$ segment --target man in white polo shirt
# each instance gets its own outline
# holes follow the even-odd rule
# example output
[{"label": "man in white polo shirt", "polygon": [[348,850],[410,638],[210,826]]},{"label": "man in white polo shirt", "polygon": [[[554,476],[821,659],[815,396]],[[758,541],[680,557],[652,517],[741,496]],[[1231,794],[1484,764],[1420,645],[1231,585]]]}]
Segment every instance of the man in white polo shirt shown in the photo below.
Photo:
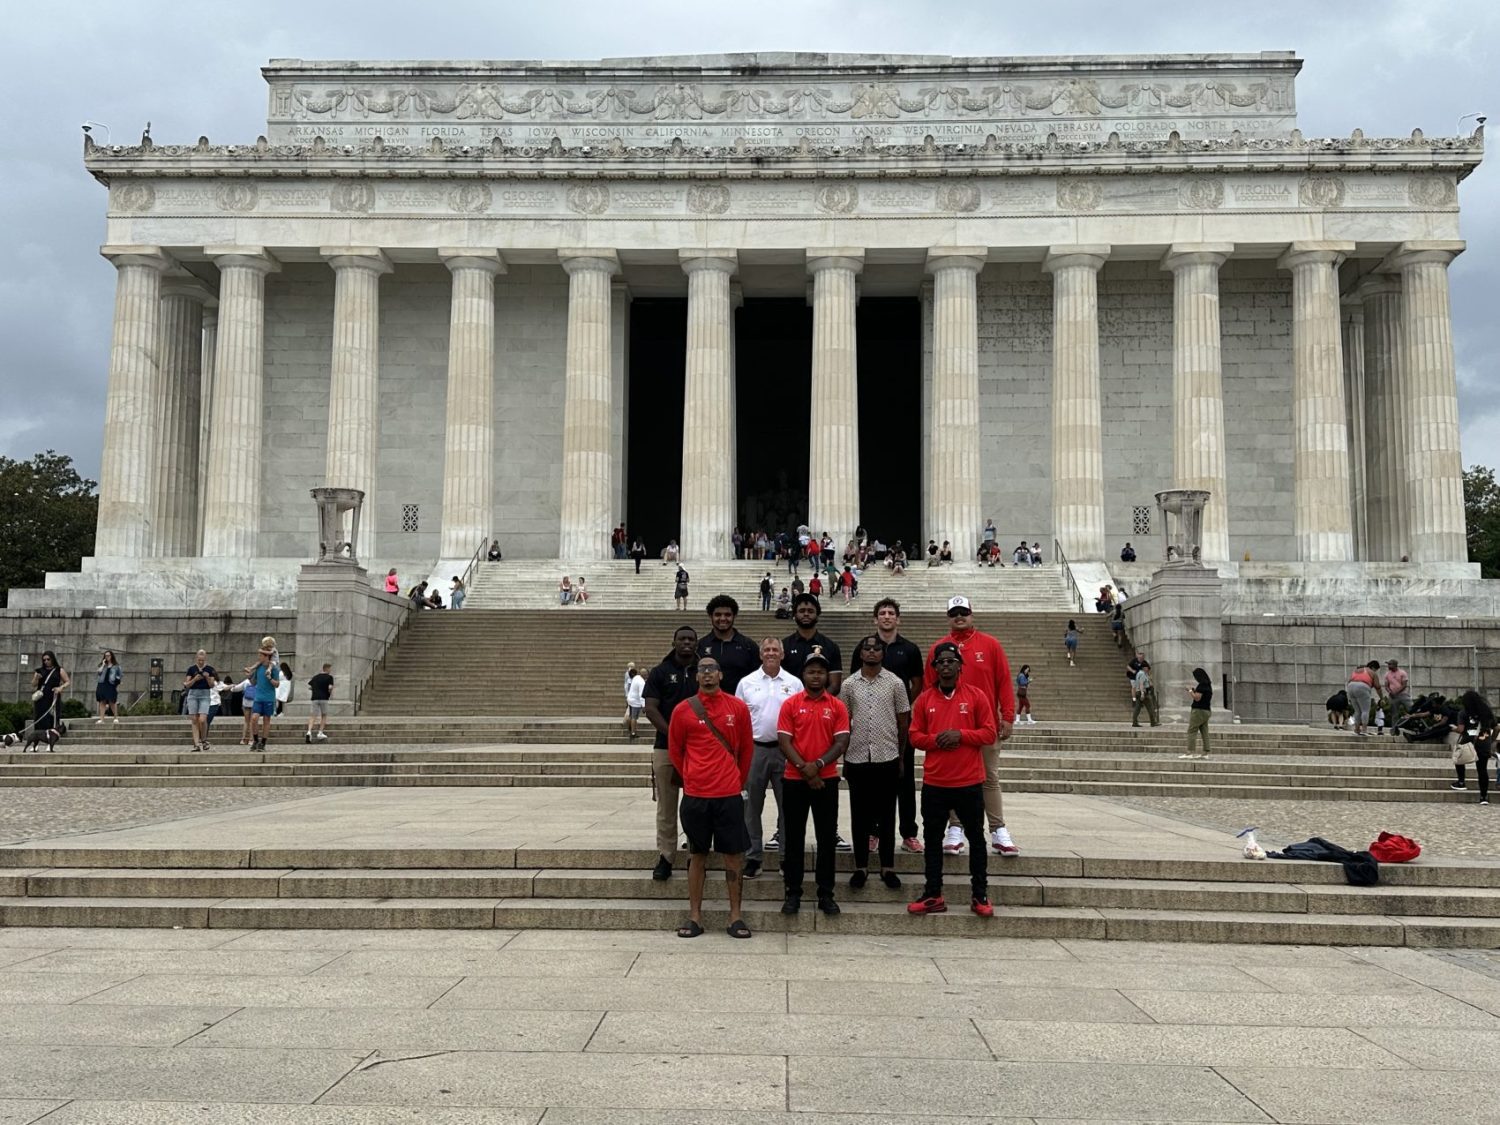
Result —
[{"label": "man in white polo shirt", "polygon": [[747,783],[746,822],[751,837],[743,873],[744,878],[756,878],[762,869],[765,847],[763,833],[763,810],[767,785],[771,787],[777,803],[777,822],[776,843],[780,843],[784,823],[782,781],[786,763],[777,743],[777,724],[783,702],[803,689],[801,681],[782,668],[783,646],[779,639],[769,636],[760,645],[761,666],[741,679],[734,692],[748,707],[751,715],[754,753]]}]

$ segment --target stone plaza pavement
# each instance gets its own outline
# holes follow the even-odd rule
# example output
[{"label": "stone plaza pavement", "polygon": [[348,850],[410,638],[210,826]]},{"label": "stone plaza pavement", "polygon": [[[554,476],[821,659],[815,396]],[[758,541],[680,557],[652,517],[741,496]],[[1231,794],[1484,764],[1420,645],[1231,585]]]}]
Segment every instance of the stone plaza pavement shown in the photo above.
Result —
[{"label": "stone plaza pavement", "polygon": [[[1500,1062],[1500,954],[1480,951],[765,933],[740,942],[713,931],[689,943],[667,932],[535,930],[200,930],[0,928],[0,1125],[584,1125],[872,1125],[893,1122],[1383,1122],[1500,1122],[1500,1105],[1484,1093]],[[507,846],[546,842],[635,847],[650,830],[650,803],[637,790],[361,789],[184,816],[154,824],[56,837],[66,847]],[[1022,847],[1044,852],[1075,846],[1221,858],[1236,846],[1224,833],[1093,798],[1019,794],[1006,803]]]}]

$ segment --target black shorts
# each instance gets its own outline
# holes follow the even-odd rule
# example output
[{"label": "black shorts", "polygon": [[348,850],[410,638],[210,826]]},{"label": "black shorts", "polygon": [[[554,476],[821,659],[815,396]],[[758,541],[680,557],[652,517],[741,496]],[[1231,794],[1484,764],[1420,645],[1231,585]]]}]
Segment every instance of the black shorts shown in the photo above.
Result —
[{"label": "black shorts", "polygon": [[683,795],[680,802],[680,820],[692,854],[706,854],[712,850],[725,855],[740,854],[748,850],[750,838],[746,823],[743,797],[736,795],[724,797],[696,797]]}]

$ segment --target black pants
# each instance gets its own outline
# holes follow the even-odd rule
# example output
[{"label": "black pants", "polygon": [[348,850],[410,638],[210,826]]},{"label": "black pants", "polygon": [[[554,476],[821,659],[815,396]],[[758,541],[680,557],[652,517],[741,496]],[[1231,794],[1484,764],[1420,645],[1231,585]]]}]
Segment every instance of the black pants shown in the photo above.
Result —
[{"label": "black pants", "polygon": [[944,855],[942,845],[950,810],[958,816],[968,842],[971,889],[974,897],[986,897],[987,891],[988,846],[984,835],[985,815],[982,784],[953,788],[936,786],[924,783],[921,793],[921,812],[924,831],[925,859],[925,882],[924,897],[939,896],[942,892]]},{"label": "black pants", "polygon": [[635,574],[639,575],[642,559],[639,555],[634,558]]},{"label": "black pants", "polygon": [[[1495,751],[1495,745],[1493,740],[1475,742],[1476,760],[1475,765],[1481,799],[1487,799],[1489,779],[1488,774],[1488,761]],[[1466,780],[1466,767],[1461,764],[1455,764],[1456,781],[1460,784],[1464,784]],[[1497,776],[1497,784],[1500,784],[1500,776]]]},{"label": "black pants", "polygon": [[902,839],[918,837],[918,826],[915,781],[915,750],[908,740],[901,753],[902,771],[897,784],[897,792],[899,811],[899,834]]},{"label": "black pants", "polygon": [[785,801],[785,835],[781,842],[783,875],[786,893],[801,896],[805,863],[807,817],[811,811],[816,845],[815,879],[819,897],[832,896],[835,877],[839,781],[836,777],[823,780],[823,789],[814,790],[806,780],[783,780],[783,794]]},{"label": "black pants", "polygon": [[854,865],[858,869],[867,869],[869,865],[869,836],[876,835],[879,841],[879,859],[882,870],[893,869],[897,803],[897,789],[900,766],[899,758],[880,763],[844,763],[844,778],[849,790]]}]

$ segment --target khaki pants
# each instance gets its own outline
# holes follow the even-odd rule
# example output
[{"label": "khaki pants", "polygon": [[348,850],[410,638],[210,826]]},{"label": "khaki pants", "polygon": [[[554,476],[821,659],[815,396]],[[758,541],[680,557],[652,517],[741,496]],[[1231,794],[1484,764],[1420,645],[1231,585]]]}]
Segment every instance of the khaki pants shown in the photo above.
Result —
[{"label": "khaki pants", "polygon": [[673,862],[678,851],[678,811],[680,790],[671,783],[672,764],[668,749],[653,749],[653,787],[656,803],[655,827],[656,845],[660,855]]},{"label": "khaki pants", "polygon": [[[997,828],[1004,826],[1003,799],[999,773],[999,764],[1002,744],[998,742],[981,750],[985,768],[985,778],[982,789],[986,818],[990,832]],[[956,812],[950,812],[949,825],[960,825],[960,820]]]}]

